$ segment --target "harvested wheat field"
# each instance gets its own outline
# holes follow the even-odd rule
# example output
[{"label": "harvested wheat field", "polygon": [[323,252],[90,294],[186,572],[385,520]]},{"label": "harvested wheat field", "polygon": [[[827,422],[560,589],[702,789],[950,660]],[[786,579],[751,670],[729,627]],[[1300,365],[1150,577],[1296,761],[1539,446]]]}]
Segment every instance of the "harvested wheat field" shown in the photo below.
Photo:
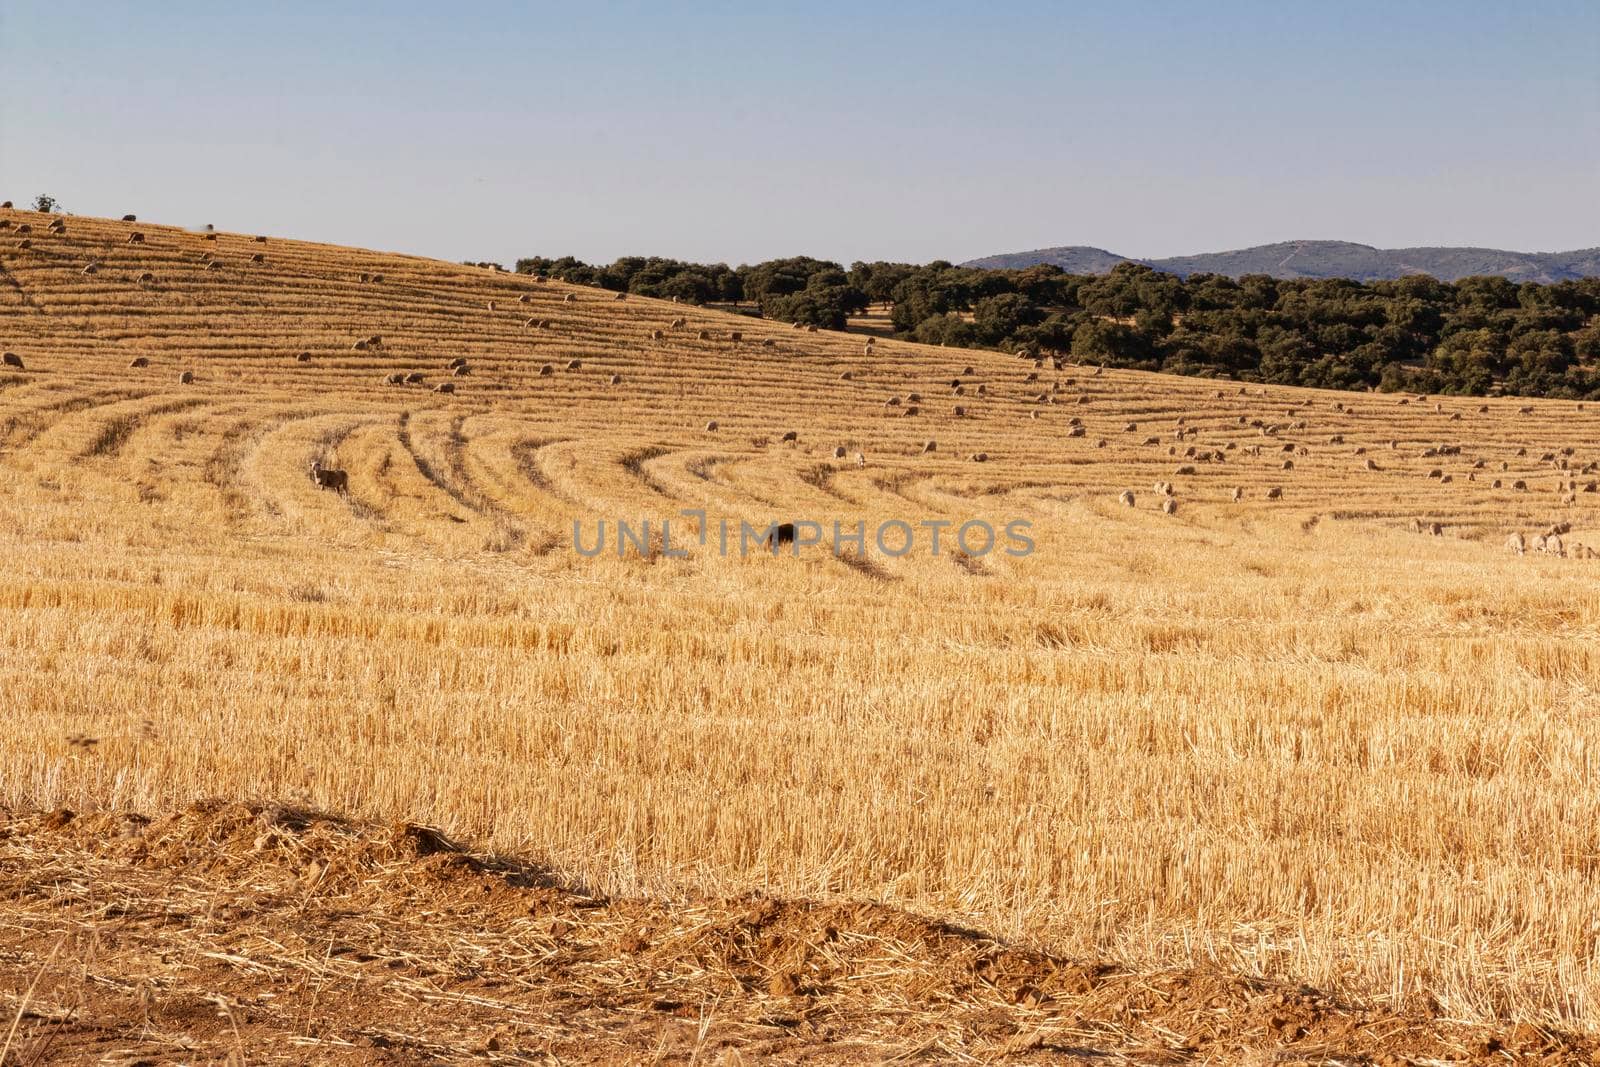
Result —
[{"label": "harvested wheat field", "polygon": [[[1600,1023],[1600,592],[1600,410],[1569,402],[1327,393],[1148,375],[834,334],[419,258],[158,225],[0,214],[0,469],[0,806],[0,1006],[17,1062],[1345,1062],[1590,1062]],[[738,525],[810,521],[870,531],[841,558],[824,545],[737,552]],[[881,552],[869,533],[897,520],[914,528],[911,552]],[[973,519],[1003,532],[992,552],[953,539]],[[652,527],[618,557],[615,522]],[[1006,554],[1012,522],[1026,522],[1032,553]],[[923,522],[949,522],[936,555]]]}]

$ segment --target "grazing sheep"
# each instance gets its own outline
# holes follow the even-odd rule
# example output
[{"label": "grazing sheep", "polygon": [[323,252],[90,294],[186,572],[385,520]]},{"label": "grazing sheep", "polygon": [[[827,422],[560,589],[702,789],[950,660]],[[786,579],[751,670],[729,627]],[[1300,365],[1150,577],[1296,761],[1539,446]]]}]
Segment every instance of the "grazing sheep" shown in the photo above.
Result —
[{"label": "grazing sheep", "polygon": [[1267,491],[1266,498],[1270,500],[1277,500],[1282,498],[1283,492],[1281,487],[1272,487]]},{"label": "grazing sheep", "polygon": [[742,331],[730,331],[729,336],[730,343],[731,342],[737,343],[742,341]]},{"label": "grazing sheep", "polygon": [[986,452],[979,452],[972,455],[971,460],[977,463],[983,463],[988,461],[989,458]]},{"label": "grazing sheep", "polygon": [[847,370],[842,372],[839,380],[845,381],[849,381],[853,380],[853,373]]},{"label": "grazing sheep", "polygon": [[206,270],[211,271],[218,271],[224,268],[224,264],[219,260],[215,260],[207,264]]},{"label": "grazing sheep", "polygon": [[1166,498],[1162,504],[1161,509],[1164,514],[1171,515],[1176,514],[1177,506],[1175,499],[1171,498]]},{"label": "grazing sheep", "polygon": [[1080,425],[1069,428],[1067,436],[1070,438],[1081,438],[1086,436],[1086,429]]},{"label": "grazing sheep", "polygon": [[403,373],[394,372],[386,375],[383,379],[384,384],[393,385],[399,385],[404,384],[405,378]]},{"label": "grazing sheep", "polygon": [[6,352],[0,355],[0,362],[5,366],[20,370],[26,369],[20,356],[12,352]]},{"label": "grazing sheep", "polygon": [[384,280],[384,275],[381,273],[376,273],[371,276],[371,282],[375,284],[381,284]]},{"label": "grazing sheep", "polygon": [[17,224],[16,231],[19,235],[24,235],[31,234],[33,231],[32,225],[28,223]]},{"label": "grazing sheep", "polygon": [[900,406],[901,402],[900,398],[897,396],[892,396],[885,401],[885,407],[896,407]]},{"label": "grazing sheep", "polygon": [[361,351],[366,351],[369,347],[369,342],[364,339],[356,340],[352,345],[352,350]]},{"label": "grazing sheep", "polygon": [[424,382],[425,376],[422,372],[416,371],[405,374],[404,378],[405,384],[420,384]]},{"label": "grazing sheep", "polygon": [[194,380],[194,372],[186,370],[179,375],[179,384],[191,384]]},{"label": "grazing sheep", "polygon": [[919,406],[911,405],[905,408],[903,415],[906,417],[912,417],[917,416],[920,412]]},{"label": "grazing sheep", "polygon": [[765,338],[760,342],[762,347],[771,348],[776,347],[777,341],[772,338]]},{"label": "grazing sheep", "polygon": [[451,368],[451,376],[467,376],[471,373],[470,369],[467,365],[464,364]]},{"label": "grazing sheep", "polygon": [[784,433],[780,439],[780,443],[798,443],[798,432],[792,430]]},{"label": "grazing sheep", "polygon": [[665,331],[659,329],[651,330],[650,338],[655,341],[660,341],[665,339]]},{"label": "grazing sheep", "polygon": [[381,335],[373,335],[367,338],[367,342],[370,347],[377,348],[382,346],[383,342]]},{"label": "grazing sheep", "polygon": [[18,243],[19,250],[28,250],[32,248],[32,241],[25,239]]},{"label": "grazing sheep", "polygon": [[310,362],[312,358],[310,351],[302,351],[296,355],[297,362],[306,363]]},{"label": "grazing sheep", "polygon": [[1518,479],[1512,482],[1512,489],[1516,491],[1527,491],[1528,487],[1525,480]]},{"label": "grazing sheep", "polygon": [[620,384],[622,380],[621,375],[615,373],[610,376],[609,384],[614,385]]},{"label": "grazing sheep", "polygon": [[1144,439],[1142,443],[1145,446],[1159,446],[1160,442],[1159,436],[1149,436]]},{"label": "grazing sheep", "polygon": [[131,360],[129,366],[131,368],[144,368],[149,366],[149,359],[143,356],[139,356]]},{"label": "grazing sheep", "polygon": [[818,327],[814,325],[807,325],[805,328],[806,332],[813,333],[818,332]]},{"label": "grazing sheep", "polygon": [[855,455],[856,466],[861,467],[865,467],[865,460],[864,453],[858,451]]},{"label": "grazing sheep", "polygon": [[250,257],[250,262],[254,264],[265,264],[265,259],[264,254],[256,253]]},{"label": "grazing sheep", "polygon": [[1514,555],[1524,555],[1527,550],[1527,543],[1521,531],[1510,534],[1505,543],[1505,548]]},{"label": "grazing sheep", "polygon": [[1175,474],[1180,476],[1193,475],[1196,473],[1196,468],[1191,465],[1183,465],[1176,469]]},{"label": "grazing sheep", "polygon": [[268,243],[268,238],[263,235],[258,235],[254,237],[254,242],[264,244]]},{"label": "grazing sheep", "polygon": [[1545,551],[1549,554],[1564,558],[1567,554],[1565,548],[1562,538],[1558,535],[1547,535],[1545,538]]},{"label": "grazing sheep", "polygon": [[1230,499],[1234,502],[1241,502],[1244,496],[1244,490],[1240,487],[1234,487],[1231,492]]},{"label": "grazing sheep", "polygon": [[563,296],[563,303],[571,303],[576,302],[576,296],[572,293],[568,293]]},{"label": "grazing sheep", "polygon": [[566,364],[566,370],[576,370],[581,368],[581,360],[573,359]]},{"label": "grazing sheep", "polygon": [[706,423],[704,428],[705,432],[716,432],[719,428],[719,423],[715,420],[711,420]]},{"label": "grazing sheep", "polygon": [[1429,471],[1427,475],[1428,479],[1440,479],[1443,475],[1443,471],[1437,467]]},{"label": "grazing sheep", "polygon": [[540,376],[551,376],[554,372],[554,366],[548,363],[541,366],[539,373]]},{"label": "grazing sheep", "polygon": [[775,528],[764,543],[775,550],[777,546],[796,543],[797,534],[796,526],[792,523],[781,523]]},{"label": "grazing sheep", "polygon": [[129,235],[127,243],[131,245],[145,243],[145,235],[139,232],[135,232]]},{"label": "grazing sheep", "polygon": [[711,331],[707,330],[700,330],[697,334],[697,339],[701,341],[708,341],[712,339]]},{"label": "grazing sheep", "polygon": [[453,371],[456,369],[467,365],[467,361],[465,357],[456,357],[449,361],[446,368]]},{"label": "grazing sheep", "polygon": [[841,460],[846,458],[847,454],[847,450],[842,446],[837,446],[834,450],[833,455],[835,459]]},{"label": "grazing sheep", "polygon": [[443,382],[434,385],[434,391],[443,394],[453,394],[456,389],[455,383],[449,382]]},{"label": "grazing sheep", "polygon": [[867,347],[871,347],[876,344],[876,338],[870,336],[866,339],[865,344]]},{"label": "grazing sheep", "polygon": [[614,299],[618,301],[622,301],[628,299],[628,294],[625,292],[619,292],[615,295]]},{"label": "grazing sheep", "polygon": [[81,273],[85,275],[93,275],[98,273],[99,265],[95,263],[90,263],[84,267]]},{"label": "grazing sheep", "polygon": [[348,494],[348,473],[343,470],[324,468],[319,461],[313,459],[308,468],[309,477],[319,488],[332,490],[340,494]]},{"label": "grazing sheep", "polygon": [[953,412],[954,417],[959,418],[965,417],[966,411],[965,407],[958,405],[954,407]]},{"label": "grazing sheep", "polygon": [[1130,508],[1136,506],[1136,499],[1134,493],[1130,490],[1124,490],[1119,496],[1119,502],[1123,505]]},{"label": "grazing sheep", "polygon": [[1430,522],[1427,526],[1427,532],[1432,536],[1438,537],[1443,535],[1443,528],[1441,524],[1437,522]]},{"label": "grazing sheep", "polygon": [[1378,466],[1371,458],[1364,460],[1364,469],[1367,471],[1375,471],[1379,470]]},{"label": "grazing sheep", "polygon": [[937,449],[936,441],[932,440],[927,440],[921,450],[923,454],[935,452]]}]

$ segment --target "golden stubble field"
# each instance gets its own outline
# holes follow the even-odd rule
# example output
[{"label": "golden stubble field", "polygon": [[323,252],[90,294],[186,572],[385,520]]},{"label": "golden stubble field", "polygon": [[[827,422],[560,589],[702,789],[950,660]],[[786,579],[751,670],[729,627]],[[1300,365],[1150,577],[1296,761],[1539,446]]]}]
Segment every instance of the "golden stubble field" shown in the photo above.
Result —
[{"label": "golden stubble field", "polygon": [[[1600,1023],[1600,565],[1580,545],[1600,545],[1600,409],[1568,402],[1337,394],[1155,376],[827,334],[419,258],[70,216],[52,235],[48,215],[0,211],[0,347],[23,363],[0,370],[0,803],[14,810],[173,812],[202,797],[292,803],[373,820],[415,819],[491,849],[537,859],[596,893],[674,900],[742,893],[884,902],[1069,956],[1282,978],[1401,1010],[1421,1004],[1453,1020],[1517,1019],[1587,1031]],[[910,555],[729,557],[693,543],[687,559],[577,555],[571,526],[670,518],[689,507],[737,522],[1031,521],[1032,555]],[[1567,521],[1563,558],[1504,546]],[[319,488],[306,472],[313,459],[348,473],[348,495]],[[1156,482],[1174,482],[1175,514],[1163,514]]]}]

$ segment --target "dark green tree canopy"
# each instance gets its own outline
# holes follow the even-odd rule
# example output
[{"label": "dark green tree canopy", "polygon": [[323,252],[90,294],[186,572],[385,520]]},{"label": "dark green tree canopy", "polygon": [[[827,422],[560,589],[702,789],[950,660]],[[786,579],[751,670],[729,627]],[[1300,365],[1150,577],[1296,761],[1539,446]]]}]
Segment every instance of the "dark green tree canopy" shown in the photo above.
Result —
[{"label": "dark green tree canopy", "polygon": [[1261,274],[1234,278],[1199,273],[1183,278],[1127,261],[1101,276],[1070,275],[1051,265],[1015,270],[983,270],[937,261],[922,265],[876,261],[842,265],[803,256],[735,267],[627,256],[606,267],[536,257],[518,261],[518,271],[536,270],[569,281],[699,304],[749,304],[764,317],[840,330],[871,305],[887,304],[896,335],[926,343],[1030,350],[1108,365],[1235,379],[1340,389],[1372,388],[1482,395],[1493,391],[1600,400],[1600,277],[1547,285],[1473,276],[1449,284],[1425,275],[1362,283],[1345,279],[1275,279]]}]

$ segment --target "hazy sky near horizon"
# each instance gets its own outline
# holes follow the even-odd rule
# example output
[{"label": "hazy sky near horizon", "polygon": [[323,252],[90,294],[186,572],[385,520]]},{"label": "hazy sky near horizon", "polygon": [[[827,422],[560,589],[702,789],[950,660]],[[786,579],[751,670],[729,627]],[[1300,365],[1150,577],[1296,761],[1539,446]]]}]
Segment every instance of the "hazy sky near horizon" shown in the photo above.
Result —
[{"label": "hazy sky near horizon", "polygon": [[596,262],[632,253],[735,263],[787,255],[925,261],[1080,243],[1144,257],[1211,251],[1295,238],[1338,238],[1382,246],[1481,245],[1542,252],[1600,245],[1600,0],[1412,0],[1011,3],[573,3],[91,3],[72,0],[0,2],[0,200],[52,193],[72,212],[317,239],[461,260],[571,254]]}]

